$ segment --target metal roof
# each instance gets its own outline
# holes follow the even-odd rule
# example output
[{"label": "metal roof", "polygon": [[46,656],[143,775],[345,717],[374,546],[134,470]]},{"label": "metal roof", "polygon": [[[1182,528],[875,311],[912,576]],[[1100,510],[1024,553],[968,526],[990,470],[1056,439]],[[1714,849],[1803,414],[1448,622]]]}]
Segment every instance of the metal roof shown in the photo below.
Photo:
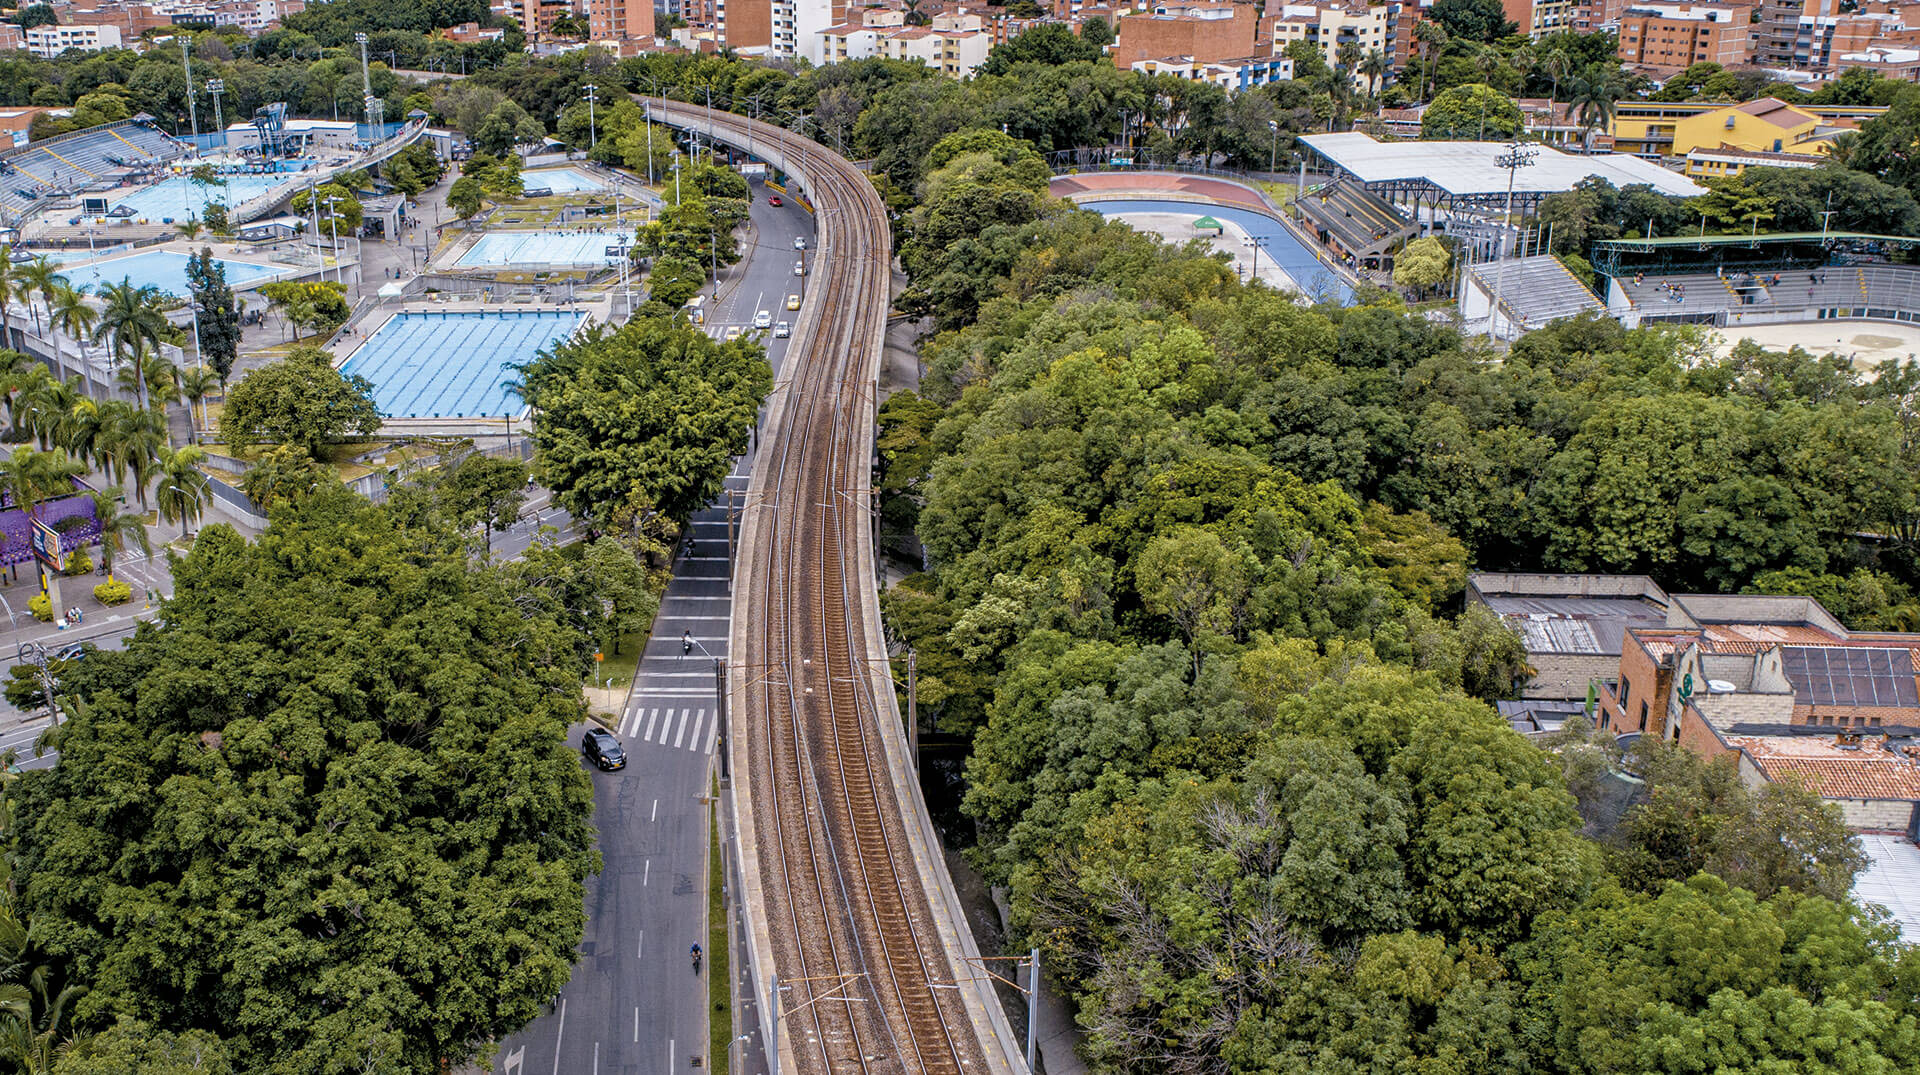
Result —
[{"label": "metal roof", "polygon": [[1642,598],[1563,598],[1491,594],[1484,597],[1484,603],[1521,634],[1529,653],[1620,655],[1626,630],[1635,627],[1657,627],[1664,624],[1664,611]]},{"label": "metal roof", "polygon": [[1825,646],[1787,646],[1782,648],[1782,670],[1802,701],[1818,706],[1834,705],[1847,706],[1920,707],[1920,691],[1917,687],[1911,652],[1905,649]]},{"label": "metal roof", "polygon": [[1864,233],[1834,231],[1826,233],[1811,232],[1773,233],[1755,236],[1727,235],[1677,236],[1650,238],[1619,238],[1600,241],[1599,245],[1623,248],[1653,248],[1671,246],[1752,245],[1760,243],[1868,241],[1906,245],[1915,242],[1914,237],[1898,237]]},{"label": "metal roof", "polygon": [[[1304,136],[1301,140],[1332,162],[1367,184],[1421,179],[1453,196],[1505,194],[1510,174],[1493,161],[1510,147],[1506,142],[1440,141],[1382,143],[1359,131]],[[1541,145],[1532,165],[1518,169],[1512,176],[1515,195],[1540,195],[1567,191],[1590,176],[1605,179],[1617,187],[1646,184],[1658,192],[1682,198],[1704,195],[1705,189],[1683,176],[1645,160],[1626,154],[1572,155]]]}]

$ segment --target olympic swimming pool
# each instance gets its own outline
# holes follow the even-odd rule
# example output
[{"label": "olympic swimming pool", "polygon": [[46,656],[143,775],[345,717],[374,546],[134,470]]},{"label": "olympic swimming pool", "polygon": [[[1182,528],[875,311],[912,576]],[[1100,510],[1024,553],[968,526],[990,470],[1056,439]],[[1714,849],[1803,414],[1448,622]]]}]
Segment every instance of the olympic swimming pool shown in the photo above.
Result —
[{"label": "olympic swimming pool", "polygon": [[563,167],[522,172],[523,187],[527,189],[547,189],[556,195],[604,191],[610,188],[608,183],[577,168]]},{"label": "olympic swimming pool", "polygon": [[607,255],[605,247],[621,242],[622,234],[596,231],[571,232],[553,231],[499,231],[485,234],[456,261],[459,266],[501,266],[515,264],[538,265],[600,265],[618,260]]},{"label": "olympic swimming pool", "polygon": [[[151,250],[124,257],[82,265],[62,265],[61,272],[73,286],[88,285],[97,293],[103,286],[128,281],[137,287],[153,287],[164,293],[185,297],[190,290],[187,274],[190,255],[168,250]],[[246,290],[250,286],[266,282],[283,271],[270,266],[216,258],[216,262],[224,267],[227,283],[236,291]],[[69,253],[53,256],[57,263],[87,255]]]},{"label": "olympic swimming pool", "polygon": [[390,418],[500,418],[518,414],[525,406],[501,385],[512,376],[505,366],[530,360],[535,354],[567,338],[578,328],[583,315],[573,312],[448,312],[428,311],[395,314],[341,365],[342,374],[364,376],[374,387],[373,396],[382,414]]}]

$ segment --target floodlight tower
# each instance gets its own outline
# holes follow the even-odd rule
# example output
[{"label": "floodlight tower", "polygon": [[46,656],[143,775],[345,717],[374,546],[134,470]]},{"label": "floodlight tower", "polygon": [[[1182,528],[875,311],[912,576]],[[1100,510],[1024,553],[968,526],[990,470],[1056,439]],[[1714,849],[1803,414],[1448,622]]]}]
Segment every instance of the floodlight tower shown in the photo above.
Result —
[{"label": "floodlight tower", "polygon": [[368,36],[365,32],[355,33],[355,40],[359,47],[362,61],[363,85],[363,102],[370,130],[370,137],[378,137],[373,133],[378,130],[383,122],[383,102],[372,94],[367,50]]},{"label": "floodlight tower", "polygon": [[223,146],[225,142],[224,134],[225,129],[221,105],[221,98],[225,91],[224,80],[219,78],[208,79],[205,85],[206,89],[212,98],[215,112],[216,124],[216,130],[221,136]]},{"label": "floodlight tower", "polygon": [[597,127],[595,121],[595,106],[597,102],[597,85],[589,84],[584,87],[586,99],[589,105],[590,127],[590,149],[597,147]]},{"label": "floodlight tower", "polygon": [[1499,330],[1498,322],[1506,272],[1501,264],[1506,258],[1506,229],[1511,225],[1514,183],[1519,169],[1533,165],[1539,147],[1515,141],[1494,158],[1495,165],[1508,171],[1509,175],[1505,206],[1505,214],[1496,237],[1496,267],[1495,288],[1489,318],[1489,335],[1497,338]]},{"label": "floodlight tower", "polygon": [[190,117],[190,128],[194,139],[195,155],[199,153],[196,105],[190,59],[191,39],[183,32],[180,37],[185,78],[185,90]]}]

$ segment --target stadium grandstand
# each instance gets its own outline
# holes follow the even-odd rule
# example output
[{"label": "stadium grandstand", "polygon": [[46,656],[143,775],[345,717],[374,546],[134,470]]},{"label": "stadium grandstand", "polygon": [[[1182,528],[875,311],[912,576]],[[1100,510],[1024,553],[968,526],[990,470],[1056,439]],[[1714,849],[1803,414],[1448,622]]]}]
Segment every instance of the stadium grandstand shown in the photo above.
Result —
[{"label": "stadium grandstand", "polygon": [[1772,235],[1609,240],[1596,244],[1593,255],[1594,271],[1606,279],[1607,310],[1629,325],[1653,321],[1713,324],[1720,326],[1849,319],[1920,322],[1920,266],[1904,263],[1919,238],[1847,233],[1793,233]]},{"label": "stadium grandstand", "polygon": [[158,173],[166,164],[190,153],[192,148],[136,118],[60,135],[0,154],[0,209],[9,224],[15,226],[51,199],[119,188],[134,178]]},{"label": "stadium grandstand", "polygon": [[[1481,326],[1481,331],[1494,331],[1504,340],[1560,319],[1603,310],[1600,300],[1554,256],[1544,254],[1479,264],[1468,268],[1460,293],[1459,313],[1466,324]],[[1489,315],[1497,303],[1500,312],[1497,321]]]}]

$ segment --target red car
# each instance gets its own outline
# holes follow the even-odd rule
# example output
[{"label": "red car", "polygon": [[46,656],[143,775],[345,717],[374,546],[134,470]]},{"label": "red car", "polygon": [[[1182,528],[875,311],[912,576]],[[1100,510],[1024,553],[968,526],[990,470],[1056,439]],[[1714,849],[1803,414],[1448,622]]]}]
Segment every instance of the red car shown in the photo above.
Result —
[{"label": "red car", "polygon": [[768,204],[773,207],[779,207],[783,205],[782,199],[778,196],[770,196],[768,200]]}]

